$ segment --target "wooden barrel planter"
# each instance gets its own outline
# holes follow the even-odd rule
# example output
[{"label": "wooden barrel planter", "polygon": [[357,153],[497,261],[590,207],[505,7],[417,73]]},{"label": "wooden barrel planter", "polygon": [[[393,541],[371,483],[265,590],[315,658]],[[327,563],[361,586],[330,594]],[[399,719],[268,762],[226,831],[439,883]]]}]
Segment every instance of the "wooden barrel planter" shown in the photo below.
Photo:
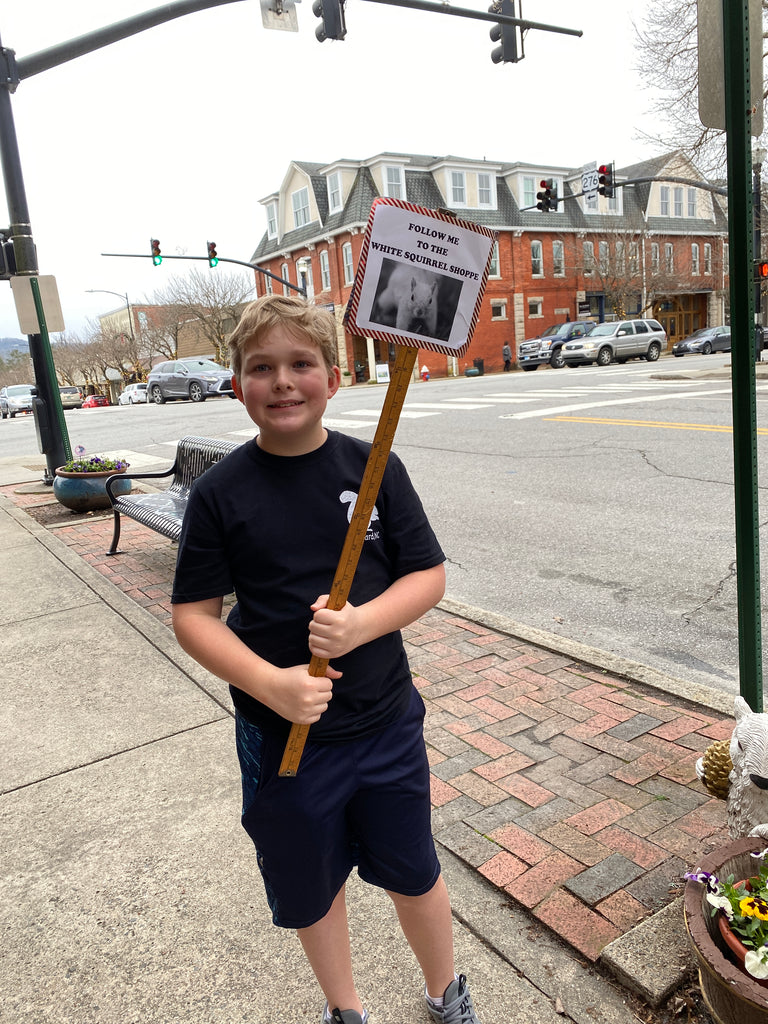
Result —
[{"label": "wooden barrel planter", "polygon": [[[687,881],[684,895],[684,911],[687,930],[697,963],[701,990],[710,1013],[718,1024],[768,1024],[768,989],[736,964],[736,959],[721,936],[717,918],[711,916],[712,907],[707,903],[705,886],[694,881]],[[733,842],[714,851],[695,866],[724,879],[731,875],[738,879],[743,879],[755,874],[755,862],[750,853],[759,852],[766,847],[765,840],[748,837]]]}]

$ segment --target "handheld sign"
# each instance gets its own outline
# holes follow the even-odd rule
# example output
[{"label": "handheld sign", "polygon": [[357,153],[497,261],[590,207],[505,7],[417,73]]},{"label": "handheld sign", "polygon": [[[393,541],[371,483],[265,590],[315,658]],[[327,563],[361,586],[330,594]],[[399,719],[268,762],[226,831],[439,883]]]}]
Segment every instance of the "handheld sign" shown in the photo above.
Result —
[{"label": "handheld sign", "polygon": [[[338,611],[346,603],[387,462],[419,347],[459,357],[467,351],[476,324],[487,279],[495,231],[461,220],[446,211],[433,211],[391,198],[381,198],[372,205],[355,280],[345,315],[345,323],[357,334],[379,338],[395,345],[395,363],[326,607]],[[296,777],[310,726],[292,724],[279,771],[281,777]],[[312,656],[308,673],[323,677],[329,660]]]}]

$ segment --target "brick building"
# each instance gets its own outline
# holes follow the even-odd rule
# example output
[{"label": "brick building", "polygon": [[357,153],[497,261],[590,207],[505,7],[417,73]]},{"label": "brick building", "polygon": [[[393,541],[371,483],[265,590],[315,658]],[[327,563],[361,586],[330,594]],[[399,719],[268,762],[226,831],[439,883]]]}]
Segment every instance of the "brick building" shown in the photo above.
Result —
[{"label": "brick building", "polygon": [[[694,183],[708,184],[679,151],[616,171],[614,198],[582,196],[582,170],[555,166],[383,152],[366,160],[339,160],[329,164],[292,162],[278,190],[262,199],[268,226],[251,259],[254,265],[296,285],[304,285],[314,301],[334,310],[339,330],[340,363],[346,383],[373,378],[376,364],[391,362],[395,353],[383,342],[346,333],[341,322],[353,282],[371,204],[378,196],[393,196],[431,209],[448,208],[464,219],[490,227],[499,232],[480,318],[469,351],[460,359],[421,350],[418,365],[428,364],[432,376],[457,375],[481,358],[487,371],[502,369],[502,344],[516,345],[551,324],[584,317],[598,321],[632,315],[651,315],[663,322],[671,343],[699,327],[725,322],[727,288],[727,224],[724,198]],[[541,179],[553,179],[559,199],[557,211],[543,212],[535,208]],[[287,295],[293,290],[256,271],[258,295],[281,288]],[[630,184],[636,178],[653,178],[650,182]]]}]

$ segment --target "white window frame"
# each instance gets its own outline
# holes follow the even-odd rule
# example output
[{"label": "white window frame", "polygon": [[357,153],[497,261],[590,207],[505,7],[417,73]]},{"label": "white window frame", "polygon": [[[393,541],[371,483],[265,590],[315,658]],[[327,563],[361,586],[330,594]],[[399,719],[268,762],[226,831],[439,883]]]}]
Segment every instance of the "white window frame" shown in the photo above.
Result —
[{"label": "white window frame", "polygon": [[331,287],[330,266],[328,250],[324,249],[319,252],[319,260],[321,276],[321,291],[329,291]]},{"label": "white window frame", "polygon": [[634,276],[638,274],[640,266],[639,259],[639,243],[636,241],[630,241],[629,246],[629,269],[630,275]]},{"label": "white window frame", "polygon": [[608,241],[604,240],[598,242],[598,263],[601,274],[607,274],[610,268],[611,253],[610,252],[610,245]]},{"label": "white window frame", "polygon": [[327,190],[329,206],[329,212],[332,213],[342,210],[343,206],[343,199],[341,175],[339,171],[335,171],[327,176]]},{"label": "white window frame", "polygon": [[687,216],[690,218],[697,218],[697,190],[690,186],[687,190]]},{"label": "white window frame", "polygon": [[456,206],[466,206],[466,176],[464,171],[450,170],[451,186],[451,205]]},{"label": "white window frame", "polygon": [[[531,277],[538,278],[544,277],[543,248],[543,243],[539,240],[531,240],[530,244],[531,264]],[[539,266],[538,272],[535,268],[537,261]],[[537,248],[538,255],[534,255]]]},{"label": "white window frame", "polygon": [[536,202],[536,177],[527,175],[522,177],[522,207],[528,207],[535,206]]},{"label": "white window frame", "polygon": [[553,276],[558,277],[565,277],[565,257],[564,242],[561,240],[553,240],[552,244]]},{"label": "white window frame", "polygon": [[704,243],[704,274],[712,274],[712,245],[709,243]]},{"label": "white window frame", "polygon": [[527,299],[528,317],[532,319],[535,318],[543,318],[543,297],[530,297]]},{"label": "white window frame", "polygon": [[[477,177],[478,201],[478,207],[483,208],[491,208],[495,207],[495,193],[493,176],[487,172],[478,172]],[[484,193],[487,193],[487,201],[482,198]],[[487,185],[483,182],[487,179]]]},{"label": "white window frame", "polygon": [[495,298],[490,300],[491,312],[491,321],[507,320],[507,303],[506,299],[497,299]]},{"label": "white window frame", "polygon": [[309,189],[305,186],[291,193],[291,198],[294,228],[299,228],[306,225],[310,222]]},{"label": "white window frame", "polygon": [[397,165],[385,165],[383,178],[384,190],[384,195],[391,198],[406,199],[404,178],[402,166]]},{"label": "white window frame", "polygon": [[591,277],[594,271],[595,265],[594,241],[585,240],[582,245],[583,259],[583,273],[585,277]]},{"label": "white window frame", "polygon": [[669,186],[660,186],[660,216],[670,216],[670,190]]},{"label": "white window frame", "polygon": [[691,272],[692,276],[696,276],[700,275],[700,249],[699,244],[694,242],[695,243],[691,243]]},{"label": "white window frame", "polygon": [[344,274],[344,281],[345,285],[352,285],[354,280],[354,268],[353,261],[352,246],[350,242],[345,242],[342,246],[342,258]]},{"label": "white window frame", "polygon": [[669,274],[674,274],[674,244],[670,242],[666,242],[664,248],[665,268],[665,272]]},{"label": "white window frame", "polygon": [[680,185],[673,188],[673,215],[677,218],[683,218],[683,189]]},{"label": "white window frame", "polygon": [[266,208],[267,218],[267,234],[268,238],[273,238],[277,237],[278,231],[278,217],[277,204],[274,202],[268,204]]},{"label": "white window frame", "polygon": [[269,295],[273,295],[273,279],[267,275],[263,275],[265,290],[265,294]]},{"label": "white window frame", "polygon": [[[286,263],[281,264],[280,274],[281,278],[285,281],[290,281],[288,264]],[[282,285],[283,295],[287,296],[291,294],[291,290],[286,283]]]},{"label": "white window frame", "polygon": [[660,269],[660,248],[659,243],[653,242],[651,245],[651,269],[653,273],[658,273]]},{"label": "white window frame", "polygon": [[492,245],[491,260],[489,266],[489,278],[501,278],[499,258],[499,245],[498,240],[495,240]]}]

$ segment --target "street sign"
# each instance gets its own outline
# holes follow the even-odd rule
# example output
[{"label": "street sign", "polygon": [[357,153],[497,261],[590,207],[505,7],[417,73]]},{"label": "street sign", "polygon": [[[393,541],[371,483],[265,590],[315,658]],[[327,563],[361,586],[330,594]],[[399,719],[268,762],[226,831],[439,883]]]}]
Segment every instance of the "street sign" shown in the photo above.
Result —
[{"label": "street sign", "polygon": [[[705,127],[726,130],[725,108],[724,57],[723,0],[697,0],[698,64],[698,108],[700,121]],[[763,54],[762,5],[760,0],[748,0],[750,81],[751,135],[757,137],[763,133]]]},{"label": "street sign", "polygon": [[294,0],[261,0],[262,26],[269,29],[298,32],[297,14]]},{"label": "street sign", "polygon": [[582,190],[587,200],[593,200],[598,196],[599,176],[597,168],[597,162],[592,163],[584,166],[582,170]]},{"label": "street sign", "polygon": [[[30,276],[16,276],[11,279],[11,285],[21,332],[27,335],[42,334],[34,301]],[[37,277],[46,324],[48,333],[62,332],[66,329],[60,303],[55,277],[51,275]]]}]

